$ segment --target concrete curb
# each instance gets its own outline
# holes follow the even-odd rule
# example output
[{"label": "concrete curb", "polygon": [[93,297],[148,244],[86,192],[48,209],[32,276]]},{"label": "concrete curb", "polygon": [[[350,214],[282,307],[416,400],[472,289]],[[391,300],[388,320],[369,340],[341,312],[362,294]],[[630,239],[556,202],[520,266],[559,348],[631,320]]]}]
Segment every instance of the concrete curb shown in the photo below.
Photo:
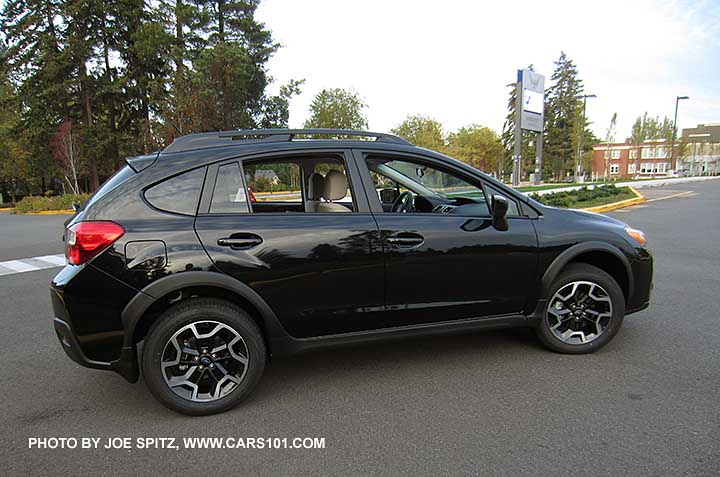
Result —
[{"label": "concrete curb", "polygon": [[635,188],[631,186],[627,186],[636,196],[635,198],[627,199],[620,201],[612,203],[588,208],[580,209],[580,210],[592,212],[601,213],[607,212],[635,205],[645,202],[645,197],[640,194]]},{"label": "concrete curb", "polygon": [[15,212],[16,215],[58,215],[73,214],[76,212],[73,210],[52,210],[48,211],[28,212]]}]

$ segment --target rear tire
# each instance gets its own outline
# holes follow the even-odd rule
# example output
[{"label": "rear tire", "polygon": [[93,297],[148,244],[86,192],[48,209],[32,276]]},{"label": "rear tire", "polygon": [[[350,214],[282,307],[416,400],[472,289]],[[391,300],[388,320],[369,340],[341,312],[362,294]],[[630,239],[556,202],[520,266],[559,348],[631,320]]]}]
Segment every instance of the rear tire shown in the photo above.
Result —
[{"label": "rear tire", "polygon": [[536,332],[541,342],[550,349],[557,352],[569,354],[582,354],[594,352],[609,343],[620,329],[625,313],[625,298],[620,286],[608,273],[592,265],[581,263],[571,263],[554,281],[548,294],[548,301],[542,317],[536,326]]},{"label": "rear tire", "polygon": [[142,358],[143,375],[150,392],[165,406],[180,413],[191,415],[208,415],[226,411],[234,407],[246,398],[256,386],[263,374],[267,354],[262,334],[256,323],[243,309],[232,303],[222,300],[210,298],[192,298],[173,305],[164,312],[153,325],[146,337]]}]

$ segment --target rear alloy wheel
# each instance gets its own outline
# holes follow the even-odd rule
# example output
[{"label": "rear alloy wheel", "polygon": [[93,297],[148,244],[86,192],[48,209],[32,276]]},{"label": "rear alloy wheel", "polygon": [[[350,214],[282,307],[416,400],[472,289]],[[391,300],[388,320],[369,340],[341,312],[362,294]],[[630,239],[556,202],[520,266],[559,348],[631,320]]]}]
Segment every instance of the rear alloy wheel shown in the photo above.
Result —
[{"label": "rear alloy wheel", "polygon": [[600,348],[609,342],[619,329],[623,319],[625,303],[623,293],[614,279],[604,271],[590,265],[578,263],[569,266],[553,284],[545,313],[537,327],[539,337],[545,345],[554,350],[565,353],[588,353]]},{"label": "rear alloy wheel", "polygon": [[261,377],[266,359],[265,345],[259,329],[250,316],[234,304],[220,300],[204,298],[192,298],[172,306],[160,317],[146,337],[142,360],[144,378],[150,390],[156,398],[169,408],[185,414],[200,415],[219,413],[234,407],[250,393]]}]

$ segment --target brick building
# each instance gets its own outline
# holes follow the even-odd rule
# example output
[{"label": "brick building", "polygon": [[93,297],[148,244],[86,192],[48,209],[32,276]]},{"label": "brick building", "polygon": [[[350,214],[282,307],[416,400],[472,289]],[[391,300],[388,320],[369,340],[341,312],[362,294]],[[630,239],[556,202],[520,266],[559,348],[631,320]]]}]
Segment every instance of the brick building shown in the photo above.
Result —
[{"label": "brick building", "polygon": [[654,140],[648,140],[639,145],[633,145],[629,138],[623,143],[603,143],[597,144],[593,147],[592,164],[592,179],[603,179],[606,175],[611,179],[622,178],[665,177],[673,173],[679,147],[677,142],[675,146],[676,152],[675,159],[671,157],[671,144],[664,139]]},{"label": "brick building", "polygon": [[677,170],[682,172],[685,175],[716,175],[720,174],[720,123],[714,124],[701,124],[694,128],[683,129],[681,137],[682,149],[678,163]]}]

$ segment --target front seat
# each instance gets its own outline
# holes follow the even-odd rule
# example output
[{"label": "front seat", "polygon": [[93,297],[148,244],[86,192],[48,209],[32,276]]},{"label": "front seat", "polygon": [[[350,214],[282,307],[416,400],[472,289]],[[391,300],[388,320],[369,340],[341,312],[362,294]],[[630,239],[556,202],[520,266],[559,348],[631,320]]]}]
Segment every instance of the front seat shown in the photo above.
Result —
[{"label": "front seat", "polygon": [[321,202],[324,190],[324,178],[320,173],[314,172],[308,177],[308,182],[306,206],[306,212],[311,213],[318,212],[318,206]]},{"label": "front seat", "polygon": [[317,212],[325,213],[330,212],[351,212],[348,208],[343,205],[331,202],[334,200],[339,200],[347,196],[348,184],[345,174],[336,170],[332,170],[327,173],[324,179],[323,198],[328,202],[320,202],[318,205]]}]

